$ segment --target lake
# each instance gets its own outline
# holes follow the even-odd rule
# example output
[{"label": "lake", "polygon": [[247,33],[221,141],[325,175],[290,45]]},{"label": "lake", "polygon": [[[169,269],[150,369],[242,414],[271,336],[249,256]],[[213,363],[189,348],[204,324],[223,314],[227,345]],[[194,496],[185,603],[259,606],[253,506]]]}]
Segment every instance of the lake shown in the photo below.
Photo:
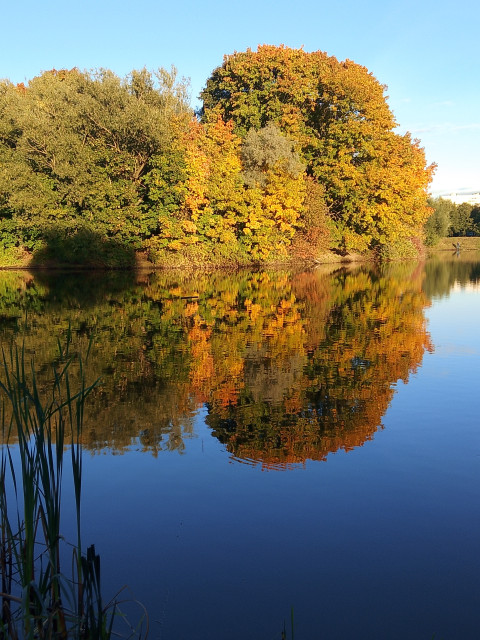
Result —
[{"label": "lake", "polygon": [[[150,614],[150,637],[163,640],[280,639],[285,620],[288,638],[293,607],[295,638],[439,639],[480,637],[480,425],[479,414],[480,334],[480,261],[465,254],[416,264],[389,265],[382,268],[320,268],[311,272],[269,271],[230,273],[120,273],[0,272],[0,335],[4,349],[16,340],[35,360],[41,384],[48,384],[59,340],[72,333],[72,351],[87,355],[87,380],[102,379],[89,400],[82,439],[84,452],[83,539],[101,554],[104,595],[111,596],[126,583],[126,598],[141,600]],[[67,539],[74,539],[72,489],[66,486],[63,532]],[[140,612],[128,604],[129,616]]]}]

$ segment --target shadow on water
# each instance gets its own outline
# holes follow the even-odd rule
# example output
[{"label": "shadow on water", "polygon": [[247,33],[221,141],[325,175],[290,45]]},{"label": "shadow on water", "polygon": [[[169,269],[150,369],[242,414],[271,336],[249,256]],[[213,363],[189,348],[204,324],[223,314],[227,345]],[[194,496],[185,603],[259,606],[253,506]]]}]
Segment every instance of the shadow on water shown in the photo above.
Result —
[{"label": "shadow on water", "polygon": [[60,312],[63,308],[76,307],[85,310],[114,297],[123,300],[124,292],[132,288],[136,282],[134,249],[118,240],[105,237],[95,231],[85,228],[73,230],[59,226],[51,226],[43,232],[43,245],[34,252],[30,265],[31,271],[5,271],[1,273],[0,284],[0,328],[5,325],[13,325],[27,314],[42,313],[55,307]]},{"label": "shadow on water", "polygon": [[64,266],[89,268],[126,269],[135,267],[135,252],[133,246],[127,244],[118,239],[106,237],[99,233],[86,227],[74,230],[57,226],[51,226],[43,232],[43,246],[35,251],[31,263],[32,267],[54,268]]},{"label": "shadow on water", "polygon": [[125,293],[133,288],[136,282],[136,275],[133,270],[119,271],[109,271],[87,270],[78,271],[60,270],[45,270],[35,271],[32,285],[42,291],[41,298],[46,304],[68,307],[75,306],[84,310],[108,300],[110,305],[121,305]]}]

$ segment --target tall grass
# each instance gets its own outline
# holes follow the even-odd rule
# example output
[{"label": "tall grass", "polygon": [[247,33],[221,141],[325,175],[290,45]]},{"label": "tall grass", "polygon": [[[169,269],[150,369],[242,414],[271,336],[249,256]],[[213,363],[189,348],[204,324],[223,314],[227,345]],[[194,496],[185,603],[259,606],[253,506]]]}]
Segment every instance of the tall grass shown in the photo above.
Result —
[{"label": "tall grass", "polygon": [[[0,460],[0,566],[1,592],[0,639],[107,639],[111,637],[118,614],[116,601],[104,604],[101,593],[100,559],[93,545],[83,552],[81,536],[82,459],[81,438],[85,401],[96,384],[86,385],[82,360],[69,355],[70,341],[67,337],[65,349],[59,345],[59,357],[52,371],[52,385],[45,391],[39,384],[33,362],[27,362],[25,350],[13,347],[3,358],[0,379],[2,445]],[[75,495],[76,541],[69,546],[63,539],[61,531],[62,491],[64,469],[67,465],[71,473]],[[73,392],[71,386],[71,370],[73,366],[79,367],[80,387]],[[71,554],[72,560],[69,577],[63,570],[60,559],[65,557],[65,547]],[[127,635],[141,637],[143,628],[128,628]]]}]

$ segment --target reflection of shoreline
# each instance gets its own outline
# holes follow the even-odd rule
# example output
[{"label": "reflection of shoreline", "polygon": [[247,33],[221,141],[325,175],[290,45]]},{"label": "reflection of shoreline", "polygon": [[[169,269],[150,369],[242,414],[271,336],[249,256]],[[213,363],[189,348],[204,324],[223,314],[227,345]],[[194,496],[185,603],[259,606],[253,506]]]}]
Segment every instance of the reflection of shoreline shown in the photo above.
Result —
[{"label": "reflection of shoreline", "polygon": [[441,297],[448,296],[454,287],[476,287],[480,281],[480,260],[474,260],[471,255],[462,255],[461,253],[459,257],[444,256],[443,259],[436,256],[427,261],[425,265],[425,276],[423,288],[427,296],[431,299]]},{"label": "reflection of shoreline", "polygon": [[461,291],[467,293],[476,293],[480,292],[480,280],[474,283],[470,282],[464,283],[456,281],[452,287],[450,292],[457,292]]}]

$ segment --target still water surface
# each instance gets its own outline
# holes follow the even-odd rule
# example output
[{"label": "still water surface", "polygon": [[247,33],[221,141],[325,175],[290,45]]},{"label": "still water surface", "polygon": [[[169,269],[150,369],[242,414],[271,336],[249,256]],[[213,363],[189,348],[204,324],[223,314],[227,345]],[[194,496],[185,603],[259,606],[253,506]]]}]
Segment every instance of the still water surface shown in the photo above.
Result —
[{"label": "still water surface", "polygon": [[[87,378],[103,380],[90,402],[84,434],[84,544],[94,543],[102,558],[104,592],[109,596],[127,582],[130,594],[142,601],[150,613],[150,637],[165,640],[278,639],[293,606],[296,639],[476,638],[480,638],[480,469],[479,372],[480,263],[464,258],[376,269],[226,274],[31,274],[12,272],[0,274],[0,333],[3,345],[23,340],[46,381],[56,350],[56,338],[73,329],[73,347],[84,354],[92,337]],[[67,516],[63,526],[66,538],[75,537]]]}]

